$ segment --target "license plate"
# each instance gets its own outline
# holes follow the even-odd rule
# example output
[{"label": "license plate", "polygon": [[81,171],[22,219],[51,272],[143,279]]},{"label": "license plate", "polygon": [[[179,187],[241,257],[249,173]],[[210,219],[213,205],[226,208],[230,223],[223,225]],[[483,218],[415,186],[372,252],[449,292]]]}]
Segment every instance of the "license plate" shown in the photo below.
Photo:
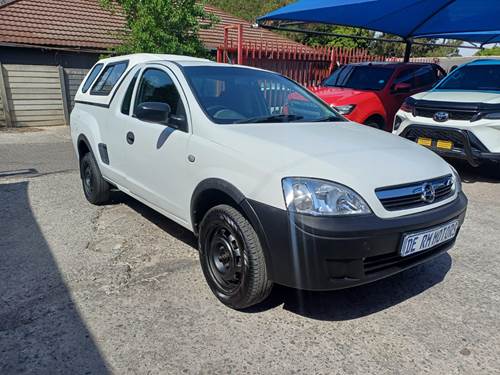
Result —
[{"label": "license plate", "polygon": [[417,143],[423,146],[430,147],[432,146],[432,139],[419,137],[417,140]]},{"label": "license plate", "polygon": [[452,239],[455,237],[460,223],[456,220],[444,225],[416,233],[411,233],[404,236],[403,243],[399,254],[403,257],[416,253],[427,250]]},{"label": "license plate", "polygon": [[439,140],[437,142],[437,147],[443,149],[451,150],[453,147],[453,142],[449,141]]}]

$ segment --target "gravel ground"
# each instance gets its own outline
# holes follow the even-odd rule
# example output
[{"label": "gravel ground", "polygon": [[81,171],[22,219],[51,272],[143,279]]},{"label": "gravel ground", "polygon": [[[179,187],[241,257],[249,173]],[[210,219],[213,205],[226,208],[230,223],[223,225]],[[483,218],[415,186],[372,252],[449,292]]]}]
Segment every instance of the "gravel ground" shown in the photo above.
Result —
[{"label": "gravel ground", "polygon": [[195,238],[187,231],[141,204],[119,193],[115,194],[113,204],[99,208],[90,205],[84,199],[73,154],[65,127],[34,132],[0,132],[0,373],[67,374],[158,374],[195,373],[206,374],[263,373],[374,374],[500,374],[500,226],[500,177],[490,165],[476,171],[458,164],[470,202],[467,218],[454,249],[434,261],[385,280],[349,290],[324,293],[305,293],[278,286],[265,304],[244,312],[233,311],[219,303],[206,286],[198,261]]}]

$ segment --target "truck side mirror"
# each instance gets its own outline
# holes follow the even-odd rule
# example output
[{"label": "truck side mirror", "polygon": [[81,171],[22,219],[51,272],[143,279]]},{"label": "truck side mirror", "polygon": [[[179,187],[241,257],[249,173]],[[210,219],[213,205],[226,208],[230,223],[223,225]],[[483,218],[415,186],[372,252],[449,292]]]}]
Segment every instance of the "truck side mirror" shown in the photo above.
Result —
[{"label": "truck side mirror", "polygon": [[168,121],[168,125],[176,129],[185,130],[187,130],[187,123],[186,116],[182,115],[171,114],[169,117]]},{"label": "truck side mirror", "polygon": [[392,91],[394,92],[392,93],[407,93],[410,91],[411,87],[411,85],[407,83],[401,82],[396,84],[395,84]]},{"label": "truck side mirror", "polygon": [[135,116],[139,119],[144,121],[161,123],[167,125],[171,111],[171,107],[167,103],[157,102],[143,102],[138,105],[135,110]]}]

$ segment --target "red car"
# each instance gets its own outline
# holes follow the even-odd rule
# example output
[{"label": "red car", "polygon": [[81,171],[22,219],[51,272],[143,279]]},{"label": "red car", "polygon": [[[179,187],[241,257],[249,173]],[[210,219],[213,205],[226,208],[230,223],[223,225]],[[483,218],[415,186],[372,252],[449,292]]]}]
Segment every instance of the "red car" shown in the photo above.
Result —
[{"label": "red car", "polygon": [[388,63],[370,62],[345,65],[338,69],[329,77],[322,82],[321,86],[308,88],[314,93],[349,119],[355,122],[367,125],[388,131],[392,131],[394,116],[406,98],[419,92],[426,91],[447,74],[438,64],[426,63]]}]

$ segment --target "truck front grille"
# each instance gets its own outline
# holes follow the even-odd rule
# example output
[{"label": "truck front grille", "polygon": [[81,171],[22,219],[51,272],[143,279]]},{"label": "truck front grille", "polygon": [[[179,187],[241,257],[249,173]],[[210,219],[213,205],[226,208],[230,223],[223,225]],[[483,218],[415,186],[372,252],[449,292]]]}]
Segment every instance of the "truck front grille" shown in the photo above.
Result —
[{"label": "truck front grille", "polygon": [[[385,209],[389,211],[393,211],[413,208],[423,206],[441,201],[450,197],[453,193],[453,181],[452,174],[435,179],[397,186],[381,188],[376,190],[376,194]],[[426,187],[429,188],[431,185],[434,196],[434,199],[425,199],[424,194]]]},{"label": "truck front grille", "polygon": [[439,110],[419,107],[415,107],[415,116],[418,117],[433,118],[436,112],[447,112],[449,115],[449,120],[471,121],[473,117],[477,114],[477,111],[452,110],[445,110],[447,109]]},{"label": "truck front grille", "polygon": [[363,260],[364,272],[366,276],[367,276],[392,269],[396,270],[406,268],[412,265],[426,260],[450,247],[450,243],[453,243],[454,239],[447,242],[442,244],[441,244],[434,248],[421,252],[405,257],[401,257],[399,253],[395,252],[366,258]]}]

